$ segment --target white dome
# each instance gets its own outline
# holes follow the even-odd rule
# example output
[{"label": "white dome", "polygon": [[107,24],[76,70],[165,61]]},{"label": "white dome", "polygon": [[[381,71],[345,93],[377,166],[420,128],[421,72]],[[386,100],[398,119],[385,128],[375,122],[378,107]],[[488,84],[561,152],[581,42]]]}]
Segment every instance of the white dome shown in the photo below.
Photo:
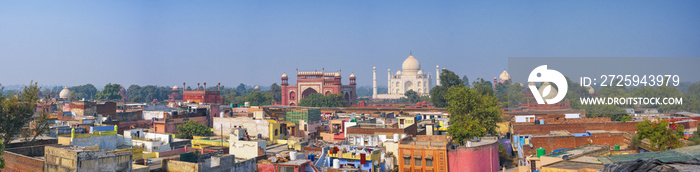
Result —
[{"label": "white dome", "polygon": [[283,72],[282,77],[287,77],[287,75],[288,74],[284,73]]},{"label": "white dome", "polygon": [[419,70],[417,73],[417,75],[423,75],[424,74],[422,70]]},{"label": "white dome", "polygon": [[340,76],[340,73],[337,73],[337,72],[333,75],[336,76]]},{"label": "white dome", "polygon": [[67,87],[67,85],[59,94],[59,98],[64,99],[68,99],[69,95],[70,95],[70,91]]},{"label": "white dome", "polygon": [[508,80],[512,79],[511,78],[505,69],[500,75],[499,78],[501,82]]},{"label": "white dome", "polygon": [[396,74],[397,76],[402,74],[402,72],[401,71],[397,71]]},{"label": "white dome", "polygon": [[403,71],[405,74],[406,75],[415,75],[420,69],[420,64],[417,59],[411,55],[403,62],[402,67]]},{"label": "white dome", "polygon": [[356,76],[354,74],[353,72],[350,76],[351,78]]},{"label": "white dome", "polygon": [[179,88],[175,85],[175,87],[174,85],[172,89],[177,89]]}]

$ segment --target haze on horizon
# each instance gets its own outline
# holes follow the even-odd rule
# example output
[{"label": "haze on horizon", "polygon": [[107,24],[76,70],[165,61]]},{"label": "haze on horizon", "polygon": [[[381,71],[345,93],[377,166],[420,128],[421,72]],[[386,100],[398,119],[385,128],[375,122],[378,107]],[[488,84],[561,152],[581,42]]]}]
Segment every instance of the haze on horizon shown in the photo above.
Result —
[{"label": "haze on horizon", "polygon": [[282,72],[292,76],[296,69],[307,71],[315,70],[342,71],[344,84],[351,73],[357,74],[359,86],[370,86],[372,82],[372,67],[377,66],[378,85],[386,86],[386,69],[397,71],[411,50],[420,63],[423,71],[434,74],[436,64],[472,79],[483,78],[489,80],[508,67],[508,57],[700,57],[700,21],[700,1],[566,1],[526,2],[522,1],[492,2],[432,1],[281,1],[277,2],[245,1],[190,2],[186,1],[52,1],[46,2],[0,1],[0,85],[28,84],[32,79],[42,85],[79,85],[90,83],[100,89],[108,83],[168,86],[206,82],[211,86],[219,82],[228,87],[235,87],[240,83],[265,86],[279,82]]}]

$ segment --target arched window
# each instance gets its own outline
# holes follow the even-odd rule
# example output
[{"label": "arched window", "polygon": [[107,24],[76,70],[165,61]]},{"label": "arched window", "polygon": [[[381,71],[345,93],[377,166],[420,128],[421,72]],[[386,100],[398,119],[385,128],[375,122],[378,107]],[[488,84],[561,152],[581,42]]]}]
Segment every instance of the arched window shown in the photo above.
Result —
[{"label": "arched window", "polygon": [[295,95],[296,95],[294,91],[293,91],[291,92],[290,93],[290,97],[289,95],[290,99],[289,97],[290,100],[295,100]]}]

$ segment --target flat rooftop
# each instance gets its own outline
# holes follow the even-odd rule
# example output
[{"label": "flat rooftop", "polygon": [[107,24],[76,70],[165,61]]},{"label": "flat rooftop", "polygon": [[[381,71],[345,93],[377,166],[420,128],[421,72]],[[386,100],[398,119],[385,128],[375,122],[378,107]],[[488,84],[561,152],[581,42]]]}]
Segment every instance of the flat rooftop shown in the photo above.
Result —
[{"label": "flat rooftop", "polygon": [[566,161],[561,161],[559,162],[558,162],[543,166],[542,168],[550,168],[561,169],[572,170],[591,169],[601,170],[605,169],[603,164],[589,163],[584,162]]}]

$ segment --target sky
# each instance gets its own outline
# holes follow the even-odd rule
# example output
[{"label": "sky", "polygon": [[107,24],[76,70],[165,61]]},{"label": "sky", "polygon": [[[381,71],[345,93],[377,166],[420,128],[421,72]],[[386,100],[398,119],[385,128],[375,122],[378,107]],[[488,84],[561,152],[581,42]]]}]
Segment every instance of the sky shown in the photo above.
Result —
[{"label": "sky", "polygon": [[443,67],[470,78],[492,78],[508,68],[508,57],[700,57],[700,1],[434,1],[352,1],[42,1],[0,1],[0,85],[27,84],[33,80],[42,85],[78,85],[90,83],[101,89],[107,83],[172,86],[186,82],[190,86],[199,82],[218,83],[232,87],[241,83],[266,86],[279,81],[283,72],[292,75],[297,69],[305,71],[319,70],[334,71],[342,70],[343,82],[348,83],[347,77],[354,72],[359,86],[370,86],[372,82],[372,67],[377,66],[379,86],[386,85],[386,70],[396,71],[411,52],[420,62],[423,71],[435,75],[435,65]]}]

